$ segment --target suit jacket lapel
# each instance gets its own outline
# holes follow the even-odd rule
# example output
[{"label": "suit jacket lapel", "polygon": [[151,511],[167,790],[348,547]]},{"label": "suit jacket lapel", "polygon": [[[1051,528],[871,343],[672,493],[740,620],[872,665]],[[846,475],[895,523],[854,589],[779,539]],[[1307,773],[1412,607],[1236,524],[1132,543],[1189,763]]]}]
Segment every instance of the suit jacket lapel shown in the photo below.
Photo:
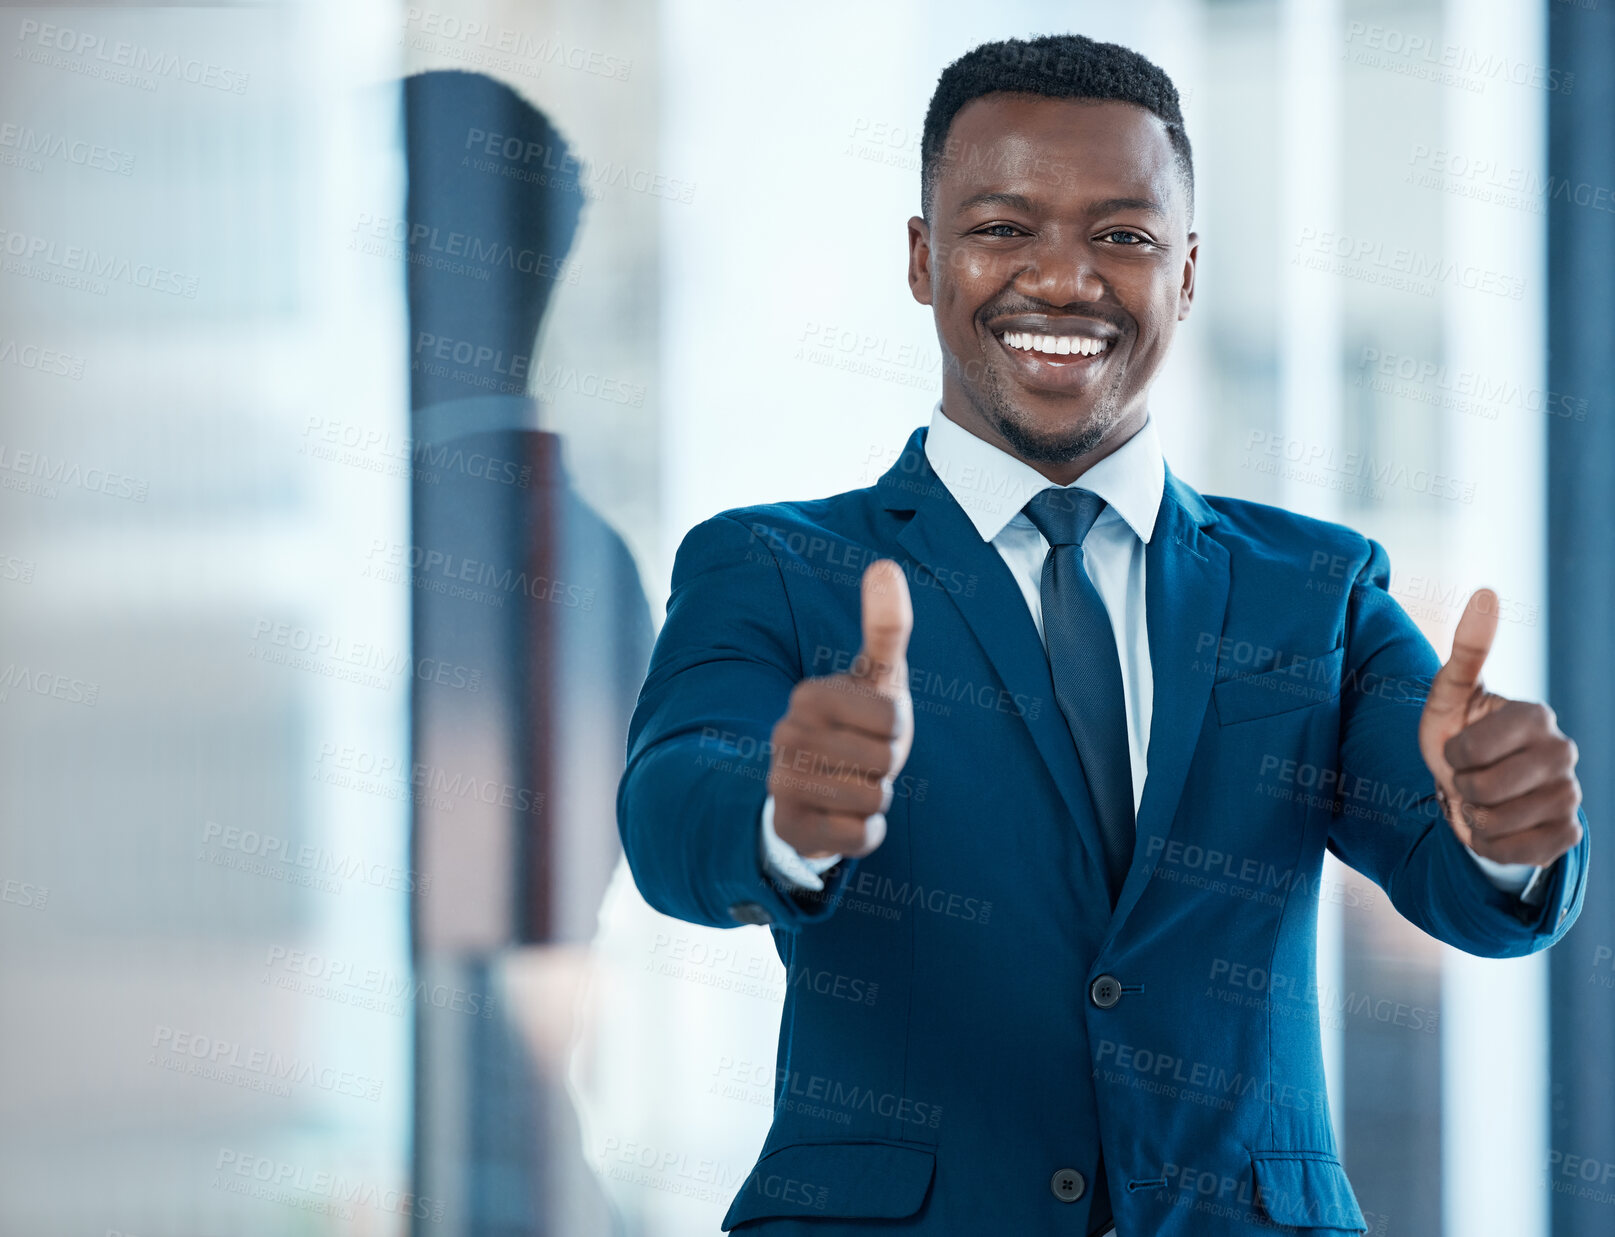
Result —
[{"label": "suit jacket lapel", "polygon": [[[1178,805],[1210,697],[1216,658],[1204,656],[1204,638],[1220,639],[1230,584],[1228,552],[1202,529],[1216,523],[1218,515],[1168,468],[1162,501],[1146,554],[1146,617],[1153,684],[1153,701],[1145,786],[1137,817],[1137,836],[1132,863],[1109,926],[1109,937],[1115,934],[1149,882]],[[984,541],[925,459],[923,428],[911,436],[901,457],[876,485],[886,510],[915,512],[897,537],[906,552],[935,572],[960,571],[976,575],[983,584],[970,596],[949,590],[948,594],[1008,689],[1029,694],[1040,703],[1035,716],[1022,716],[1066,803],[1095,872],[1105,866],[1090,797],[1077,752],[1054,695],[1046,654],[1013,576],[995,549]]]},{"label": "suit jacket lapel", "polygon": [[877,487],[888,510],[909,510],[915,513],[898,535],[898,541],[914,559],[940,575],[956,571],[976,576],[982,585],[970,595],[951,589],[947,592],[1007,689],[1030,696],[1036,707],[1024,710],[1021,715],[1075,822],[1077,833],[1095,871],[1104,871],[1104,859],[1093,820],[1091,800],[1072,737],[1058,706],[1044,649],[1016,582],[1000,555],[981,536],[930,466],[923,452],[923,430],[916,430],[897,463],[881,479]]},{"label": "suit jacket lapel", "polygon": [[1230,584],[1228,550],[1201,530],[1219,518],[1197,493],[1168,471],[1162,502],[1146,553],[1146,616],[1153,688],[1153,700],[1145,786],[1137,817],[1137,836],[1132,864],[1110,924],[1109,936],[1114,936],[1152,877],[1163,841],[1174,818],[1209,701],[1216,659],[1205,655],[1205,639],[1220,640]]}]

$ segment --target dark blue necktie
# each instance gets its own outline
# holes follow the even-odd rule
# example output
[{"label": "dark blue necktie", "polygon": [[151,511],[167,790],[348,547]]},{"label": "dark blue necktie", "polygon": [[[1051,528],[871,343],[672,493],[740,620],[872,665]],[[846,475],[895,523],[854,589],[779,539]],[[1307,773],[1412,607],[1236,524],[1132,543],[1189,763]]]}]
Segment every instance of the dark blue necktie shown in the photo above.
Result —
[{"label": "dark blue necktie", "polygon": [[1043,567],[1040,590],[1046,650],[1057,700],[1075,742],[1092,799],[1102,844],[1111,906],[1116,904],[1132,858],[1135,835],[1133,792],[1121,664],[1107,609],[1085,569],[1082,543],[1105,504],[1097,494],[1078,488],[1049,487],[1032,498],[1023,510],[1051,546]]}]

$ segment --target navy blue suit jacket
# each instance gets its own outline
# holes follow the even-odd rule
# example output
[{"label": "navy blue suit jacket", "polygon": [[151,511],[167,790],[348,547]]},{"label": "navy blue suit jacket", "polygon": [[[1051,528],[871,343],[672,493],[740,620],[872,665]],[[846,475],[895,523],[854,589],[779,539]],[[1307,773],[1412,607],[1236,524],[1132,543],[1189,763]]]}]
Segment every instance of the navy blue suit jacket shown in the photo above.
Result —
[{"label": "navy blue suit jacket", "polygon": [[[634,717],[617,805],[622,839],[638,888],[657,910],[704,925],[768,922],[787,973],[772,1126],[757,1164],[730,1206],[724,1226],[776,1237],[864,1233],[872,1226],[921,1234],[1085,1234],[1092,1193],[1054,1189],[1103,1165],[1120,1233],[1190,1237],[1292,1230],[1343,1234],[1367,1227],[1336,1152],[1324,1089],[1314,957],[1319,900],[1361,897],[1319,877],[1326,848],[1381,887],[1399,912],[1430,935],[1476,955],[1510,957],[1548,947],[1571,926],[1582,901],[1587,839],[1555,865],[1543,904],[1530,908],[1488,882],[1441,816],[1415,737],[1421,706],[1440,659],[1387,589],[1390,567],[1383,547],[1348,528],[1242,500],[1202,497],[1170,473],[1146,559],[1146,611],[1155,700],[1134,860],[1113,914],[1081,762],[1056,701],[1044,649],[1011,573],[928,466],[921,428],[877,485],[828,498],[726,511],[691,530],[678,552],[667,616]],[[909,657],[916,730],[879,849],[830,872],[823,894],[794,894],[765,876],[758,840],[773,731],[798,680],[846,670],[860,644],[860,573],[875,557],[895,558],[908,576],[915,614]]]}]

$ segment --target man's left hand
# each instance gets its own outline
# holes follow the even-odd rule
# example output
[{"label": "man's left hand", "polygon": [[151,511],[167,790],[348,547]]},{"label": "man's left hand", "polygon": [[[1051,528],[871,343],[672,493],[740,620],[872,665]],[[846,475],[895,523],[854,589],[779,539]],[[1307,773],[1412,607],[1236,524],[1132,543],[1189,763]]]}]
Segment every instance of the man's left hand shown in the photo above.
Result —
[{"label": "man's left hand", "polygon": [[1498,598],[1489,588],[1473,593],[1457,625],[1451,656],[1437,673],[1423,709],[1418,734],[1421,752],[1442,794],[1447,819],[1459,838],[1476,853],[1498,862],[1548,865],[1579,843],[1583,832],[1575,814],[1583,796],[1574,769],[1579,755],[1575,743],[1559,730],[1553,710],[1543,703],[1512,700],[1485,690],[1480,675],[1498,627]]}]

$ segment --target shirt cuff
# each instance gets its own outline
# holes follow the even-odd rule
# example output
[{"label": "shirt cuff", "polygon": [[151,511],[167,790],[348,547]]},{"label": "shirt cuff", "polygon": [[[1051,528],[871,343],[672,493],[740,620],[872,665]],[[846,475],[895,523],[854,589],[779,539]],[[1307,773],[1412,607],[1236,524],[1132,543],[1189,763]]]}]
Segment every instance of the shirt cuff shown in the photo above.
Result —
[{"label": "shirt cuff", "polygon": [[1504,891],[1518,896],[1522,894],[1540,870],[1537,865],[1504,863],[1492,860],[1478,854],[1466,844],[1465,849],[1493,885]]},{"label": "shirt cuff", "polygon": [[773,821],[774,811],[774,798],[770,794],[765,800],[761,813],[761,831],[763,842],[764,866],[768,873],[783,883],[801,890],[822,891],[823,882],[819,874],[835,866],[842,858],[840,854],[818,858],[806,858],[775,832]]}]

